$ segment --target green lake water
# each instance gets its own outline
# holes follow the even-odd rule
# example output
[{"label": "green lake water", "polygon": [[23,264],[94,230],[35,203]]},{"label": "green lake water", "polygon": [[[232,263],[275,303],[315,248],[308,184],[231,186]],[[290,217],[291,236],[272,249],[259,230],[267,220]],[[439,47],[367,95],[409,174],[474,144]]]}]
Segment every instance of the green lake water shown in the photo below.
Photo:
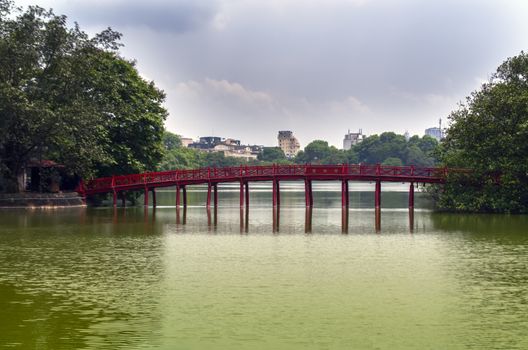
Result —
[{"label": "green lake water", "polygon": [[310,213],[305,211],[301,184],[282,185],[280,214],[272,212],[270,185],[251,185],[250,212],[240,211],[236,187],[220,186],[219,208],[208,213],[204,207],[205,191],[199,187],[189,192],[189,208],[175,211],[173,191],[158,191],[158,208],[99,208],[52,210],[0,210],[0,348],[31,349],[348,349],[528,349],[528,216],[444,214],[431,211],[431,202],[417,192],[414,216],[408,216],[406,185],[383,186],[381,224],[376,230],[372,184],[351,184],[351,206],[347,216],[342,213],[339,183],[314,186],[314,210]]}]

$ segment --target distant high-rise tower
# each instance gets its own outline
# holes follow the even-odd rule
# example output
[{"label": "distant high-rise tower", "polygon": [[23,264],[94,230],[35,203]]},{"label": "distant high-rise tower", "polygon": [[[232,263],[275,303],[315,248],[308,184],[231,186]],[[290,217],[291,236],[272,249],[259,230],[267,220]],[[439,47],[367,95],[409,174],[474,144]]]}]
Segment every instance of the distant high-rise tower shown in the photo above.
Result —
[{"label": "distant high-rise tower", "polygon": [[353,145],[356,145],[362,141],[363,141],[364,137],[362,133],[362,129],[359,129],[358,133],[351,133],[349,129],[348,132],[344,137],[343,142],[343,149],[346,150],[350,150]]},{"label": "distant high-rise tower", "polygon": [[278,142],[279,146],[285,154],[287,158],[291,158],[295,156],[299,152],[300,148],[300,144],[296,137],[294,137],[292,131],[278,131]]},{"label": "distant high-rise tower", "polygon": [[405,140],[408,142],[410,138],[410,135],[407,129],[404,134]]},{"label": "distant high-rise tower", "polygon": [[425,130],[425,134],[430,136],[438,140],[439,141],[443,139],[444,137],[444,135],[442,129],[442,120],[440,117],[439,122],[439,126],[437,127],[432,127]]}]

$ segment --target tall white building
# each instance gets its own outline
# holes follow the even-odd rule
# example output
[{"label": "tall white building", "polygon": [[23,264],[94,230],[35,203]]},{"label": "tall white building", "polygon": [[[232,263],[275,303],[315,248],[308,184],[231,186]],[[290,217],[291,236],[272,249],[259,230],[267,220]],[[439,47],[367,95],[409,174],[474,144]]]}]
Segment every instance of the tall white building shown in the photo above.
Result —
[{"label": "tall white building", "polygon": [[365,137],[362,133],[362,129],[359,129],[358,133],[351,133],[349,129],[348,132],[344,137],[343,144],[343,149],[346,150],[350,150],[352,146],[356,145],[362,141],[363,141],[364,137]]}]

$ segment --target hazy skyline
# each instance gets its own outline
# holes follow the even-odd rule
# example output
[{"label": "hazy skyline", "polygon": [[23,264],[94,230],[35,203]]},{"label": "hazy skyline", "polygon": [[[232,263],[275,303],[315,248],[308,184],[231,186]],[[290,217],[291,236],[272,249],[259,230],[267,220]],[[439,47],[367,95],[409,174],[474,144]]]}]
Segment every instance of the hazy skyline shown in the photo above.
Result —
[{"label": "hazy skyline", "polygon": [[345,131],[362,128],[364,133],[371,134],[389,131],[422,135],[425,128],[438,125],[438,118],[443,118],[494,72],[500,63],[528,47],[528,2],[520,0],[504,1],[432,1],[404,0],[252,1],[144,1],[130,0],[66,1],[16,1],[17,5],[37,4],[68,16],[71,24],[76,20],[84,31],[93,33],[109,26],[123,34],[123,57],[136,60],[140,73],[167,93],[166,106],[170,114],[166,124],[168,130],[190,137],[212,135],[237,138],[245,143],[275,145],[278,130],[293,130],[303,146],[314,139],[324,139],[340,148]]}]

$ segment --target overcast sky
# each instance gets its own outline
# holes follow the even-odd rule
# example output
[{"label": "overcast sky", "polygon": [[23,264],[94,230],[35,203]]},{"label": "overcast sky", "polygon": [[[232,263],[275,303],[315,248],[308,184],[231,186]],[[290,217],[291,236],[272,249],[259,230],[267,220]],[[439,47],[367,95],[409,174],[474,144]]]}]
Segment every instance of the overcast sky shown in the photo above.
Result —
[{"label": "overcast sky", "polygon": [[293,130],[303,147],[313,139],[323,139],[340,147],[347,128],[353,131],[362,128],[367,135],[389,131],[422,135],[427,127],[435,126],[471,92],[480,86],[503,60],[528,49],[528,1],[524,0],[267,0],[258,1],[228,0],[195,1],[187,0],[32,0],[16,0],[17,5],[37,4],[66,15],[91,34],[108,27],[124,33],[122,55],[136,60],[140,73],[167,93],[166,106],[170,114],[166,124],[169,130],[187,137],[214,135],[241,139],[242,143],[276,145],[277,130]]}]

